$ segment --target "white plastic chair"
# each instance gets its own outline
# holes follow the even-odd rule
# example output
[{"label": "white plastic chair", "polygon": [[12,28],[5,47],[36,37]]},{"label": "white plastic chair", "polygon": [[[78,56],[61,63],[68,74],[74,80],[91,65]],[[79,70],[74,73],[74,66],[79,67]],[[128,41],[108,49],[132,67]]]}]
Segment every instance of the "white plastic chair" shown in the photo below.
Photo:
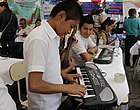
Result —
[{"label": "white plastic chair", "polygon": [[10,66],[9,72],[10,76],[13,81],[17,81],[18,91],[19,101],[22,103],[20,104],[24,106],[23,107],[27,108],[28,104],[27,99],[26,101],[22,101],[21,98],[20,85],[19,79],[20,80],[26,77],[25,69],[24,65],[24,61],[19,61],[21,62],[14,63],[14,64]]},{"label": "white plastic chair", "polygon": [[134,67],[134,71],[133,80],[135,77],[137,73],[138,76],[138,80],[140,80],[140,56],[139,56],[136,61]]}]

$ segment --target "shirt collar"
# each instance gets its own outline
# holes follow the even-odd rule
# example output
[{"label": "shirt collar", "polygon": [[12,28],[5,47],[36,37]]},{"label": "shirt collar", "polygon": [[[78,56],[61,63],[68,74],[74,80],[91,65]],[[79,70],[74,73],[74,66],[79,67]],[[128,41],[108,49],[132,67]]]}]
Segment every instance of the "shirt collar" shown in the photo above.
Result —
[{"label": "shirt collar", "polygon": [[46,34],[48,35],[50,39],[54,39],[55,37],[59,37],[54,30],[46,20],[42,20],[41,25],[42,25],[44,29]]},{"label": "shirt collar", "polygon": [[81,34],[79,29],[77,32],[77,35],[81,37],[81,39],[86,39],[87,41],[87,38],[84,38]]}]

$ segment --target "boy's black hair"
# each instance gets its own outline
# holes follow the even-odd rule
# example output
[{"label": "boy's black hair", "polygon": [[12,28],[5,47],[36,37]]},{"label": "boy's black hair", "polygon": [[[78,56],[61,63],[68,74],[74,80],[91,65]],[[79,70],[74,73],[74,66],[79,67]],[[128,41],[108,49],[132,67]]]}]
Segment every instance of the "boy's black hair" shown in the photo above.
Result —
[{"label": "boy's black hair", "polygon": [[83,16],[79,24],[79,28],[81,28],[82,27],[84,23],[91,24],[93,24],[94,27],[94,21],[91,15],[85,15],[87,16]]},{"label": "boy's black hair", "polygon": [[81,7],[76,0],[65,0],[61,2],[56,5],[52,10],[50,14],[50,17],[54,17],[61,11],[65,11],[66,13],[66,20],[72,19],[75,20],[80,20],[82,17],[83,13],[82,12],[82,8]]}]

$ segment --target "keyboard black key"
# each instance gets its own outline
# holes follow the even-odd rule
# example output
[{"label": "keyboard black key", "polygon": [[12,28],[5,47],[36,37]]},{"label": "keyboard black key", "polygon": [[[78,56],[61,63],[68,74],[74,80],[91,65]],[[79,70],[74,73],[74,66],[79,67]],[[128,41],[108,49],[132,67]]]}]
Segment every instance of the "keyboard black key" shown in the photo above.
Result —
[{"label": "keyboard black key", "polygon": [[88,95],[95,95],[95,94],[94,90],[87,90]]}]

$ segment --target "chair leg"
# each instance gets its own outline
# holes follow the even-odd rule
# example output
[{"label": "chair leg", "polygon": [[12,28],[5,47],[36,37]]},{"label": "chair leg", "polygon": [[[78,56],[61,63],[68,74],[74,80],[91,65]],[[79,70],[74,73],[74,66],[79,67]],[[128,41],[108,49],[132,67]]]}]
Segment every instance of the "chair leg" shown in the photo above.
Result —
[{"label": "chair leg", "polygon": [[135,79],[136,74],[136,70],[134,68],[133,80]]},{"label": "chair leg", "polygon": [[20,108],[25,110],[27,108],[28,104],[28,100],[24,101],[21,100],[21,96],[20,83],[21,82],[17,81],[18,91],[19,100],[21,104],[21,105],[24,107]]},{"label": "chair leg", "polygon": [[140,72],[138,72],[138,80],[140,80]]},{"label": "chair leg", "polygon": [[20,87],[20,83],[21,82],[17,81],[18,90],[18,94],[20,102],[21,102],[21,94]]}]

